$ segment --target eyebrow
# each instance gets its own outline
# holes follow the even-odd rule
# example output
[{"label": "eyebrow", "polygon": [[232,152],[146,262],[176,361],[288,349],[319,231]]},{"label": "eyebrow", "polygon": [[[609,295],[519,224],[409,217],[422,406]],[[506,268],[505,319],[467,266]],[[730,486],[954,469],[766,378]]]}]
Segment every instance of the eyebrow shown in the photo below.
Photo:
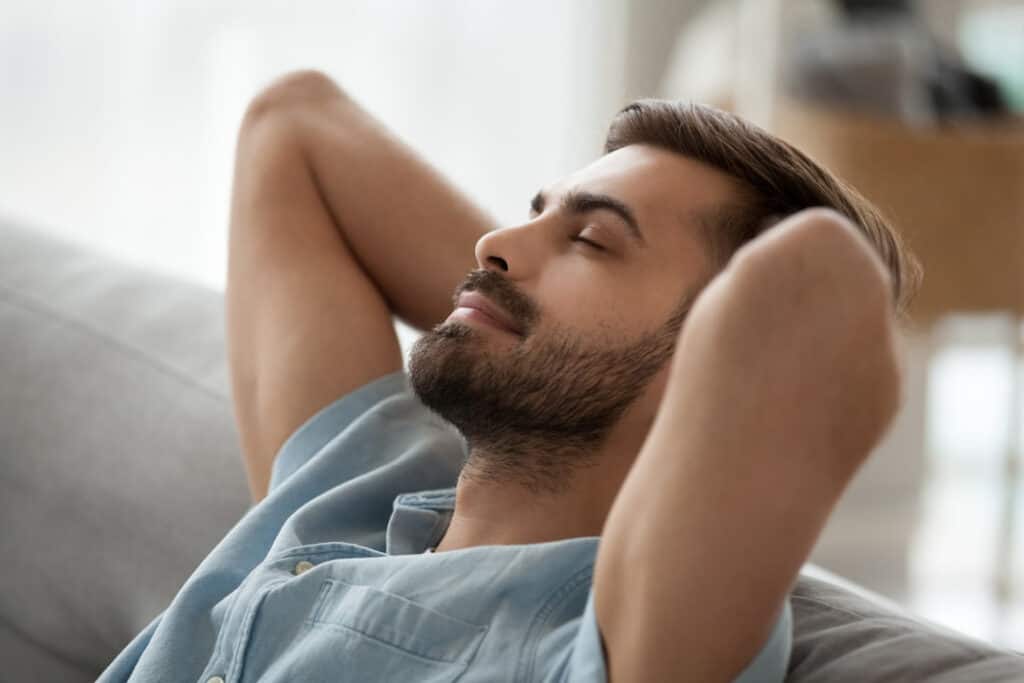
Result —
[{"label": "eyebrow", "polygon": [[[636,242],[646,247],[647,243],[640,229],[633,210],[626,204],[620,200],[606,194],[594,193],[577,189],[573,189],[566,192],[562,199],[562,207],[572,213],[579,214],[602,209],[611,211],[616,214],[626,223],[630,237]],[[546,204],[546,196],[542,190],[537,192],[531,201],[530,209],[538,214],[542,212]]]}]

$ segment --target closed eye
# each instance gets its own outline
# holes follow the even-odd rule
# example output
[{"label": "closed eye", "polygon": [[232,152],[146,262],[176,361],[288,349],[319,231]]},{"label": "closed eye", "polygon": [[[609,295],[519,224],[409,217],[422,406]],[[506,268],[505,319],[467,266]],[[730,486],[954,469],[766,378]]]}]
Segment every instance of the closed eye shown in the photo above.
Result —
[{"label": "closed eye", "polygon": [[606,251],[606,249],[601,245],[588,239],[577,236],[571,238],[572,241],[581,242],[591,247],[601,251]]},{"label": "closed eye", "polygon": [[[542,203],[539,192],[538,195],[534,197],[528,216],[532,220],[541,214],[543,210]],[[600,244],[586,238],[575,236],[570,241],[580,242],[598,251],[608,251],[605,247]]]}]

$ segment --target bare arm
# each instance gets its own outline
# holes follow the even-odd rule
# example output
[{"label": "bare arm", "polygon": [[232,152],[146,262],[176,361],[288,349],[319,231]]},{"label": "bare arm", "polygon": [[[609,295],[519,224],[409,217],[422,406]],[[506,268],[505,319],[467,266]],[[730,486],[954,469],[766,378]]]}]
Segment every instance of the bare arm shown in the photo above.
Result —
[{"label": "bare arm", "polygon": [[477,267],[473,246],[482,235],[498,226],[495,218],[485,212],[320,71],[303,71],[291,74],[270,87],[257,107],[269,107],[289,112],[322,201],[349,248],[397,317],[423,331],[442,321],[452,311],[452,292],[468,271]]},{"label": "bare arm", "polygon": [[423,330],[442,320],[451,309],[451,293],[475,263],[473,249],[477,238],[492,226],[489,218],[344,94],[325,75],[306,70],[281,78],[252,100],[238,134],[232,195],[226,299],[227,344],[234,406],[251,494],[257,502],[266,495],[274,458],[288,436],[322,407],[367,383],[403,366],[391,316],[395,314]]},{"label": "bare arm", "polygon": [[800,214],[744,248],[698,300],[680,336],[663,402],[652,429],[607,518],[595,570],[595,607],[609,656],[611,681],[656,680],[727,681],[738,675],[763,645],[786,595],[843,489],[882,434],[898,405],[899,386],[886,272],[860,236],[837,215],[817,210]]}]

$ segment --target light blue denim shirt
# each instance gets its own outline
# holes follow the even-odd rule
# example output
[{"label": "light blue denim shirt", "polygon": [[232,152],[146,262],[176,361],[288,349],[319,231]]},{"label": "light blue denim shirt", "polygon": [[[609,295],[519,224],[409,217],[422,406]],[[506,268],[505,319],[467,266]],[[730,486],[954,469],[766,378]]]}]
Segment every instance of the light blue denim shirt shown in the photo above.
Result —
[{"label": "light blue denim shirt", "polygon": [[[440,683],[445,681],[606,682],[606,661],[597,625],[591,582],[599,537],[583,537],[536,544],[479,546],[435,554],[424,552],[439,542],[453,513],[457,476],[465,456],[465,442],[451,425],[426,409],[410,390],[403,370],[376,380],[322,408],[287,439],[275,459],[269,495],[249,511],[202,562],[171,603],[109,666],[99,681],[331,681]],[[737,681],[763,683],[783,680],[789,657],[792,617],[787,601],[766,644]]]}]

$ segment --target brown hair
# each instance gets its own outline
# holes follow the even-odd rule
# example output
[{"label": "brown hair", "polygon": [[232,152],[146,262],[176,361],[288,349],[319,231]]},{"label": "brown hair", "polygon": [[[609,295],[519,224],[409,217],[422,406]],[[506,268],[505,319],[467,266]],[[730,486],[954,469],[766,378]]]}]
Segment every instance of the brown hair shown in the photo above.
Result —
[{"label": "brown hair", "polygon": [[738,248],[786,216],[806,208],[828,207],[846,216],[865,234],[890,271],[895,307],[902,314],[920,283],[921,267],[889,222],[867,199],[793,146],[733,114],[695,103],[642,98],[628,105],[616,114],[609,127],[604,148],[605,154],[632,144],[649,144],[673,151],[722,171],[737,180],[742,193],[734,205],[718,208],[706,221],[708,241],[717,266],[722,268]]}]

